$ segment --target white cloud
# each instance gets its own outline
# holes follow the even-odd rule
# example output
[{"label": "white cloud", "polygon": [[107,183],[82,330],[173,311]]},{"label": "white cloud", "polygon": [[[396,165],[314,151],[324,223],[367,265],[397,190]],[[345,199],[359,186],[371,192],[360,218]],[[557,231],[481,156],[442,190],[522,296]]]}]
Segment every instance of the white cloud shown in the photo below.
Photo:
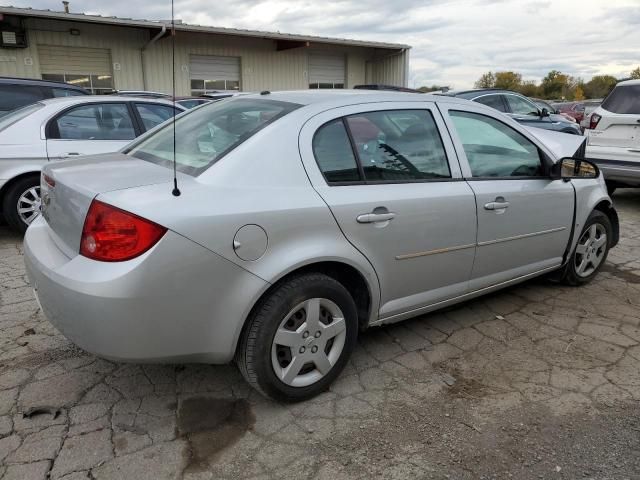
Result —
[{"label": "white cloud", "polygon": [[[490,70],[513,70],[522,73],[525,79],[539,80],[552,68],[589,80],[592,75],[605,73],[623,77],[640,64],[640,7],[637,0],[452,0],[327,0],[323,1],[251,0],[237,0],[233,2],[212,2],[208,0],[176,0],[176,16],[186,22],[219,26],[394,42],[412,45],[411,58],[411,86],[442,84],[463,88],[470,87],[483,72]],[[105,4],[90,0],[71,0],[71,10],[128,17],[153,19],[170,17],[170,3],[145,0],[134,2],[115,0]],[[58,3],[47,0],[20,1],[15,6],[58,9]]]}]

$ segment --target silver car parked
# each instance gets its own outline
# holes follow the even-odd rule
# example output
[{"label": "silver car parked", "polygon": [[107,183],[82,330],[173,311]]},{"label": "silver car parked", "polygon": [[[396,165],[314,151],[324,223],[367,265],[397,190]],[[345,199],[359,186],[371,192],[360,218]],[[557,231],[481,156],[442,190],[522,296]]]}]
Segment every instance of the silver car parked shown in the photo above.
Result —
[{"label": "silver car parked", "polygon": [[143,133],[186,109],[179,105],[174,106],[166,100],[110,96],[90,96],[86,95],[43,100],[8,114],[0,119],[0,213],[15,230],[23,231],[39,215],[40,203],[40,168],[49,162],[63,160],[83,155],[96,154],[118,151]]},{"label": "silver car parked", "polygon": [[[596,166],[576,158],[564,158],[581,149],[584,138],[524,127],[492,108],[452,97],[366,91],[306,92],[250,95],[209,104],[175,120],[175,132],[170,124],[144,136],[121,153],[48,165],[43,170],[43,215],[29,226],[25,240],[25,258],[29,276],[47,318],[71,340],[95,354],[116,360],[225,363],[234,359],[250,385],[272,398],[301,401],[327,388],[346,364],[361,329],[409,318],[549,272],[570,285],[584,284],[593,278],[618,240],[618,218]],[[174,137],[178,191],[173,192]]]}]

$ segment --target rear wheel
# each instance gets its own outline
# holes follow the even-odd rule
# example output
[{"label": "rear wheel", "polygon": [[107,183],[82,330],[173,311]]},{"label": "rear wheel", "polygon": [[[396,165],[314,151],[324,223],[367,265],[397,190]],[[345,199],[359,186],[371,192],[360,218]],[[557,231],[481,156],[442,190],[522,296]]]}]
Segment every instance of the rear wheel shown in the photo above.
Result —
[{"label": "rear wheel", "polygon": [[236,357],[236,362],[248,383],[265,395],[277,400],[298,401],[312,397],[328,388],[344,367],[356,343],[358,324],[355,303],[346,288],[336,280],[323,274],[311,273],[294,277],[282,283],[258,305],[243,334]]},{"label": "rear wheel", "polygon": [[609,218],[602,212],[595,210],[590,215],[579,237],[578,242],[570,259],[563,272],[562,281],[567,284],[576,286],[590,282],[596,275],[606,260],[608,254],[610,242],[612,238],[612,227]]},{"label": "rear wheel", "polygon": [[28,176],[17,181],[9,187],[4,196],[3,201],[3,215],[9,225],[16,230],[20,232],[25,232],[30,223],[39,216],[41,203],[39,177],[37,176]]}]

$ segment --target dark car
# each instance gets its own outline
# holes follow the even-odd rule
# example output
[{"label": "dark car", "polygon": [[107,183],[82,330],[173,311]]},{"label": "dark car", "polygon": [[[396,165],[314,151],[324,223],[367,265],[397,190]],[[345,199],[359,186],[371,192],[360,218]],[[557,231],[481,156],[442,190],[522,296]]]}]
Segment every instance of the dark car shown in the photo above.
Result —
[{"label": "dark car", "polygon": [[549,112],[546,108],[541,108],[534,102],[528,98],[514,91],[498,89],[477,89],[464,91],[450,92],[442,94],[471,100],[494,108],[510,116],[520,123],[528,126],[563,132],[578,135],[582,135],[582,131],[577,123],[570,121],[561,115]]},{"label": "dark car", "polygon": [[29,79],[6,77],[0,77],[0,117],[11,111],[47,98],[62,97],[82,95],[89,95],[90,92],[80,87],[60,82],[33,79]]}]

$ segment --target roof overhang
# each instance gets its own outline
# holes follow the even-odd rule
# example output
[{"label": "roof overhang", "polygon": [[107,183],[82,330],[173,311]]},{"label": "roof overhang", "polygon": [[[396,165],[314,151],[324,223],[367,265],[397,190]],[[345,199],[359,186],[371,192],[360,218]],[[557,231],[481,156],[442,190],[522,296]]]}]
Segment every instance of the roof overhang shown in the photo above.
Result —
[{"label": "roof overhang", "polygon": [[[270,39],[281,42],[278,46],[279,50],[302,47],[314,44],[323,44],[382,49],[390,49],[401,51],[412,48],[408,45],[402,44],[313,36],[249,30],[210,26],[194,25],[182,23],[175,23],[176,31],[237,36],[255,38]],[[20,8],[8,6],[0,6],[0,14],[66,21],[141,28],[160,29],[164,26],[169,26],[171,22],[161,21],[143,20],[76,13],[69,13],[47,10],[40,10],[28,8]]]}]

